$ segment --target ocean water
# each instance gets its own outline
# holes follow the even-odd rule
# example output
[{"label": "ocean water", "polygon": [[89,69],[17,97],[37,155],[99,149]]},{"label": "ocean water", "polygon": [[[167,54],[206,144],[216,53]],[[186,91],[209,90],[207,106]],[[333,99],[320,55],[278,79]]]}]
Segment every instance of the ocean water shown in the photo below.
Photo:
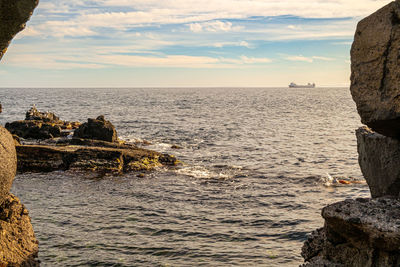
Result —
[{"label": "ocean water", "polygon": [[[50,89],[32,89],[0,89],[0,100],[3,106],[0,123],[23,119],[27,111],[33,103],[41,110],[50,110],[65,120],[84,120],[102,114],[116,126],[119,136],[128,141],[147,140],[152,143],[148,148],[176,155],[185,164],[177,169],[160,169],[141,178],[134,174],[106,177],[64,172],[55,172],[42,174],[28,173],[17,175],[12,190],[29,209],[36,235],[40,243],[39,258],[44,266],[297,266],[303,262],[300,253],[303,242],[311,231],[324,225],[319,212],[324,205],[349,198],[368,197],[369,191],[366,183],[334,186],[325,186],[323,180],[329,176],[342,179],[363,180],[357,161],[357,151],[354,130],[361,125],[348,88],[289,89],[285,88],[218,88]],[[172,149],[170,145],[180,145],[182,149]]]}]

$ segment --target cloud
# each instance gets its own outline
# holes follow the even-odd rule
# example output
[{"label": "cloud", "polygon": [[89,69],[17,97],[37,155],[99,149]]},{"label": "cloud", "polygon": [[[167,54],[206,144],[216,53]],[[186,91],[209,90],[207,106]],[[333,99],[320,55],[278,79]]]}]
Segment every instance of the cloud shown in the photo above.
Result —
[{"label": "cloud", "polygon": [[283,57],[285,58],[284,59],[291,61],[298,61],[302,62],[313,63],[314,61],[315,60],[328,61],[332,61],[336,60],[334,58],[319,56],[315,56],[307,57],[300,55],[287,55]]},{"label": "cloud", "polygon": [[211,32],[223,32],[238,31],[244,28],[242,27],[236,26],[234,27],[232,23],[228,21],[226,22],[218,20],[214,21],[199,23],[193,23],[189,24],[189,27],[192,32],[200,32],[204,31]]}]

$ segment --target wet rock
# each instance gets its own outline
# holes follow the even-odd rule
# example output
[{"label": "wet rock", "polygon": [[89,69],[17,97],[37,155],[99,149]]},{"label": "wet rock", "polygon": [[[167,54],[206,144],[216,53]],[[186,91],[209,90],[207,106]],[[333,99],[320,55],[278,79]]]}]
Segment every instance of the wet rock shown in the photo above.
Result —
[{"label": "wet rock", "polygon": [[17,162],[14,140],[11,134],[7,130],[0,126],[0,204],[3,202],[4,198],[9,192],[16,172]]},{"label": "wet rock", "polygon": [[38,0],[0,0],[0,60],[6,51],[13,37],[20,31],[24,28],[26,23],[29,19],[34,9],[38,5]]},{"label": "wet rock", "polygon": [[378,199],[347,200],[329,205],[322,210],[322,215],[325,220],[324,228],[314,232],[305,243],[302,250],[302,255],[309,264],[305,266],[321,266],[313,263],[314,262],[329,261],[332,266],[398,266],[400,262],[400,201],[393,198],[376,198]]},{"label": "wet rock", "polygon": [[90,139],[101,140],[109,142],[117,142],[118,140],[117,133],[114,127],[110,121],[105,120],[104,116],[101,115],[95,119],[89,118],[87,123],[83,123],[79,128],[74,131],[74,137],[79,138]]},{"label": "wet rock", "polygon": [[359,164],[362,172],[370,188],[372,198],[383,196],[390,196],[399,197],[400,189],[400,141],[396,139],[384,136],[373,131],[367,127],[362,127],[356,130],[357,142],[357,146],[359,157]]},{"label": "wet rock", "polygon": [[74,170],[93,171],[107,173],[113,173],[117,174],[134,171],[149,171],[160,166],[171,166],[179,164],[175,157],[153,151],[125,145],[127,146],[122,145],[118,147],[106,146],[89,146],[67,145],[60,146],[40,145],[22,145],[16,147],[18,158],[18,172],[46,172],[58,170]]},{"label": "wet rock", "polygon": [[20,202],[18,198],[11,194],[7,194],[3,202],[0,206],[0,266],[26,266],[35,267],[40,265],[37,259],[38,251],[38,242],[34,234],[29,216],[28,211]]},{"label": "wet rock", "polygon": [[351,92],[361,118],[362,122],[377,132],[387,136],[400,138],[400,85],[399,81],[400,73],[400,65],[398,65],[400,45],[400,1],[394,1],[358,23],[351,51]]}]

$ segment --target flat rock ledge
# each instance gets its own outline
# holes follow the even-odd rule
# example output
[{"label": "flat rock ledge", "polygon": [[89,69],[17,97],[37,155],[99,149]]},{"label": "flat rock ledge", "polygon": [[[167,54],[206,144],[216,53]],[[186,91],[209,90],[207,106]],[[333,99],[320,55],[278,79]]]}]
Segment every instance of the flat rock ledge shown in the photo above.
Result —
[{"label": "flat rock ledge", "polygon": [[332,204],[322,209],[322,215],[325,220],[325,226],[313,232],[305,243],[302,249],[302,255],[306,263],[300,266],[325,266],[329,267],[338,266],[368,267],[369,266],[400,266],[400,200],[386,197],[384,198],[347,200]]},{"label": "flat rock ledge", "polygon": [[107,173],[120,174],[135,171],[150,171],[162,166],[173,166],[178,164],[179,162],[174,156],[136,147],[135,145],[124,144],[120,144],[102,141],[82,139],[73,139],[66,144],[62,143],[54,145],[17,145],[16,148],[18,161],[17,168],[17,172],[47,172],[59,170],[86,171],[94,171],[102,173]]},{"label": "flat rock ledge", "polygon": [[38,251],[38,242],[35,237],[32,227],[28,211],[18,198],[9,193],[4,202],[0,206],[0,266],[10,267],[13,266],[35,267],[40,265],[37,259]]}]

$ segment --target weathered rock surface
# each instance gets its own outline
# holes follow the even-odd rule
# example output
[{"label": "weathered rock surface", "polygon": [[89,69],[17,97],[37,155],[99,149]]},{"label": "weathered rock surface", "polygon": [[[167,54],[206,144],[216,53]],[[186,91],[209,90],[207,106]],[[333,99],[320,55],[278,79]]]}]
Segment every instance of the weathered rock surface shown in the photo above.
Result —
[{"label": "weathered rock surface", "polygon": [[109,142],[114,142],[118,141],[117,133],[114,127],[110,121],[105,120],[104,116],[100,116],[95,119],[89,118],[87,123],[83,123],[79,128],[74,131],[74,137],[80,138],[89,139],[101,140]]},{"label": "weathered rock surface", "polygon": [[0,205],[3,201],[5,196],[9,193],[16,171],[17,164],[17,160],[14,142],[14,140],[12,136],[7,130],[0,126]]},{"label": "weathered rock surface", "polygon": [[26,23],[29,19],[34,9],[38,5],[38,0],[0,0],[0,61],[12,39],[16,34],[24,28]]},{"label": "weathered rock surface", "polygon": [[46,172],[58,170],[75,170],[94,171],[104,173],[111,173],[118,174],[133,171],[148,171],[160,166],[167,165],[173,166],[178,163],[175,157],[167,154],[163,154],[153,151],[139,148],[135,146],[111,143],[106,147],[102,142],[102,146],[92,146],[70,145],[57,146],[45,145],[25,145],[17,146],[18,164],[18,172]]},{"label": "weathered rock surface", "polygon": [[384,196],[389,196],[400,197],[400,141],[394,138],[384,136],[373,131],[367,127],[362,127],[356,130],[358,152],[359,156],[359,164],[362,172],[370,188],[372,198]]},{"label": "weathered rock surface", "polygon": [[[10,133],[2,127],[0,127],[0,266],[39,266],[39,262],[36,259],[38,252],[38,243],[35,237],[27,210],[16,197],[8,193],[15,175],[16,167],[16,154],[14,140]],[[13,37],[25,27],[25,23],[30,17],[34,9],[38,4],[38,0],[0,0],[0,61]]]},{"label": "weathered rock surface", "polygon": [[41,140],[53,138],[60,137],[69,133],[68,131],[65,132],[64,130],[70,130],[78,128],[81,124],[78,122],[61,121],[54,113],[48,112],[41,112],[37,110],[35,106],[28,110],[26,114],[25,120],[10,122],[12,123],[6,123],[5,128],[14,134],[25,139],[37,139]]},{"label": "weathered rock surface", "polygon": [[322,210],[322,215],[325,220],[324,228],[314,231],[304,245],[302,249],[302,256],[308,264],[304,266],[324,266],[319,264],[323,263],[327,266],[351,266],[355,267],[378,266],[400,266],[400,201],[393,198],[378,198],[376,199],[367,199],[347,200],[330,205],[326,207]]},{"label": "weathered rock surface", "polygon": [[360,21],[358,24],[351,50],[351,92],[361,118],[362,122],[377,132],[387,136],[400,138],[400,66],[399,62],[400,38],[400,1],[398,0],[389,4],[368,17]]},{"label": "weathered rock surface", "polygon": [[9,194],[5,197],[4,201],[0,206],[0,266],[39,266],[39,262],[36,260],[38,252],[38,243],[35,237],[27,210],[20,202],[18,198],[11,194]]},{"label": "weathered rock surface", "polygon": [[59,125],[52,123],[48,123],[40,121],[34,120],[31,121],[28,120],[16,121],[10,123],[6,123],[5,128],[14,134],[25,139],[47,139],[56,137],[60,137],[62,135],[61,128]]}]

